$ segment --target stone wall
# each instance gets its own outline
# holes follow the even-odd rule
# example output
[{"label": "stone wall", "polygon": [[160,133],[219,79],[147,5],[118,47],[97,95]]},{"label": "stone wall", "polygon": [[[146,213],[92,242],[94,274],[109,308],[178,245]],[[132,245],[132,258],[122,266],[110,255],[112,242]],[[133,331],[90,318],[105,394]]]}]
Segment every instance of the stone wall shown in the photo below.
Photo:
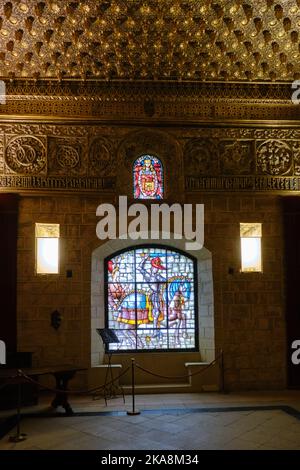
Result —
[{"label": "stone wall", "polygon": [[[214,334],[216,350],[224,350],[226,388],[230,390],[247,389],[272,389],[285,387],[286,381],[286,352],[284,308],[284,275],[283,242],[280,197],[273,194],[211,193],[192,192],[186,194],[186,202],[205,204],[205,246],[212,254],[214,294],[214,332],[208,329],[199,335],[203,342]],[[91,316],[96,313],[91,307],[91,292],[92,252],[102,244],[96,237],[96,208],[101,202],[108,201],[108,197],[89,195],[52,195],[39,196],[25,195],[20,197],[18,250],[18,350],[34,352],[34,365],[43,365],[57,363],[74,363],[89,367],[91,363]],[[60,275],[35,275],[35,250],[34,227],[35,222],[59,223],[61,227],[61,256]],[[240,251],[239,222],[262,222],[262,233],[263,273],[240,273]],[[59,310],[63,317],[60,329],[56,332],[50,325],[50,315],[53,310]],[[87,374],[82,372],[77,382],[78,386],[87,385]],[[66,270],[72,270],[73,277],[66,278]],[[206,325],[200,322],[200,329]],[[205,296],[205,290],[200,294]]]}]

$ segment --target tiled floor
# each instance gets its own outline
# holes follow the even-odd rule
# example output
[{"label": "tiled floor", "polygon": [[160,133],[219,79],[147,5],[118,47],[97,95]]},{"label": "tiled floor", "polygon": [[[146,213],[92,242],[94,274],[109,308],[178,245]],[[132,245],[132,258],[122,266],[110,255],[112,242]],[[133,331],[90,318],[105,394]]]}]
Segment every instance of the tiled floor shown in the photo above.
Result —
[{"label": "tiled floor", "polygon": [[[131,409],[131,398],[127,396],[125,406],[121,398],[109,400],[107,408],[103,400],[94,401],[89,397],[71,399],[74,411],[80,414],[72,417],[40,417],[27,416],[22,420],[21,431],[27,433],[27,439],[19,444],[10,443],[7,436],[0,441],[0,450],[16,449],[62,449],[69,450],[90,449],[165,450],[240,449],[300,449],[300,392],[253,393],[236,394],[188,394],[140,395],[136,397],[136,406],[142,413],[136,416],[128,416],[125,411]],[[39,406],[32,409],[26,409],[25,413],[45,411],[49,397],[43,397]]]}]

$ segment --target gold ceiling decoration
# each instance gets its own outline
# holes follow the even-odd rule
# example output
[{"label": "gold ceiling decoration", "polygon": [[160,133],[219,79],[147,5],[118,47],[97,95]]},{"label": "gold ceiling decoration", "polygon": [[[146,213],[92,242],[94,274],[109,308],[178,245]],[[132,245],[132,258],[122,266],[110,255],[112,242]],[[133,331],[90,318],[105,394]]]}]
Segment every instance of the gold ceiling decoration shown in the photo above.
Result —
[{"label": "gold ceiling decoration", "polygon": [[47,79],[144,80],[209,81],[221,80],[240,81],[290,81],[300,78],[300,0],[98,0],[69,1],[61,0],[0,0],[0,78]]}]

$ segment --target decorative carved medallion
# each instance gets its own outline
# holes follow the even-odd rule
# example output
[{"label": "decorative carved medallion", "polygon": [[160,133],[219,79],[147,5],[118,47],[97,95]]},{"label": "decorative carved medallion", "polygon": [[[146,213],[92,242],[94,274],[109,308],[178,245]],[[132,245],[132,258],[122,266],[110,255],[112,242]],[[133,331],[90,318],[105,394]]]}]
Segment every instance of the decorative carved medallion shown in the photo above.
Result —
[{"label": "decorative carved medallion", "polygon": [[211,139],[201,139],[190,139],[186,144],[184,148],[184,161],[185,173],[191,175],[195,174],[198,175],[212,175],[219,174],[219,158],[218,141]]},{"label": "decorative carved medallion", "polygon": [[9,140],[6,147],[5,156],[5,160],[7,167],[15,173],[28,175],[41,173],[45,168],[47,164],[45,147],[43,143],[39,138],[32,136],[17,136]]},{"label": "decorative carved medallion", "polygon": [[48,158],[49,160],[48,165],[50,170],[50,174],[56,175],[75,176],[82,176],[86,174],[86,166],[84,162],[84,156],[87,152],[82,151],[87,139],[71,137],[53,138],[52,136],[49,140],[49,154]]},{"label": "decorative carved medallion", "polygon": [[220,156],[221,164],[221,174],[241,175],[248,174],[252,174],[254,167],[254,148],[253,141],[244,141],[239,140],[235,141],[225,141],[221,142],[221,158]]},{"label": "decorative carved medallion", "polygon": [[63,169],[70,170],[76,167],[80,162],[80,156],[78,150],[78,149],[69,145],[60,145],[57,150],[56,158],[58,163]]},{"label": "decorative carved medallion", "polygon": [[98,137],[92,141],[89,150],[89,171],[90,175],[100,176],[115,175],[115,168],[113,151],[111,143],[106,138]]},{"label": "decorative carved medallion", "polygon": [[259,145],[257,148],[257,169],[258,173],[262,173],[272,175],[283,175],[288,174],[292,167],[292,150],[288,143],[284,141],[280,140],[267,140]]}]

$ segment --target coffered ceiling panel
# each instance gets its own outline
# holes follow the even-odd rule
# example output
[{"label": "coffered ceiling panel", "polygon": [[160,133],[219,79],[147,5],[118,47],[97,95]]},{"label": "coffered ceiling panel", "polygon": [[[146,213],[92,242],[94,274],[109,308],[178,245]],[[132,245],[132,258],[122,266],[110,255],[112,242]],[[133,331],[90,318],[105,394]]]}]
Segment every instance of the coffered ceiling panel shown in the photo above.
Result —
[{"label": "coffered ceiling panel", "polygon": [[205,81],[291,81],[300,77],[300,0],[144,0],[87,0],[79,1],[51,0],[40,1],[34,0],[0,0],[0,78],[47,79],[144,80]]}]

